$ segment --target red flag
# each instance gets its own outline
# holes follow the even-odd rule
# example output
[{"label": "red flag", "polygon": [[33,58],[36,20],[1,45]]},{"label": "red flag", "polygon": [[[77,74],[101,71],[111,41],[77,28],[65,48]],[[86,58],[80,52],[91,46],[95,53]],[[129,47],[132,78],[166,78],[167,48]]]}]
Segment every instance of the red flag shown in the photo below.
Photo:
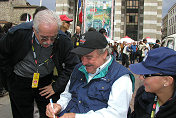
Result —
[{"label": "red flag", "polygon": [[79,20],[82,25],[83,20],[82,16],[83,18],[82,7],[81,10],[79,14]]},{"label": "red flag", "polygon": [[104,27],[105,20],[103,16],[102,25]]}]

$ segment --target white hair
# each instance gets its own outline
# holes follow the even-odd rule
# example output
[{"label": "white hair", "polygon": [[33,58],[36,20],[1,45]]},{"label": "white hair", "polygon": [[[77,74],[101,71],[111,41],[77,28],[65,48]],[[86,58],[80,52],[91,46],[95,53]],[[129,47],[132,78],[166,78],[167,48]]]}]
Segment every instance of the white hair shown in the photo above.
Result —
[{"label": "white hair", "polygon": [[45,10],[39,11],[36,15],[33,21],[33,27],[38,33],[39,31],[39,24],[43,23],[46,24],[53,24],[54,23],[58,25],[58,28],[60,28],[61,22],[57,15],[52,11],[47,9]]},{"label": "white hair", "polygon": [[109,46],[108,44],[106,47],[102,49],[98,49],[99,54],[103,54],[107,49],[108,55],[109,56],[112,52],[112,50]]}]

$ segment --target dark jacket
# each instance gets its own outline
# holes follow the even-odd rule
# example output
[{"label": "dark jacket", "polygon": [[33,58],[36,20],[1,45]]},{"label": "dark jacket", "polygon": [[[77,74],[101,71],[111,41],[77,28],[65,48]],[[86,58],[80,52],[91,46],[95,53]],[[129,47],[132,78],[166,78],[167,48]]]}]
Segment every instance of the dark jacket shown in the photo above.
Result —
[{"label": "dark jacket", "polygon": [[[27,23],[23,23],[15,27],[11,28],[11,30],[7,33],[5,37],[0,40],[0,73],[3,73],[3,78],[5,81],[8,77],[10,80],[13,74],[14,66],[26,56],[31,49],[32,47],[32,35],[33,31],[32,28],[33,24],[34,23],[31,22]],[[66,35],[60,34],[59,33],[59,38],[55,41],[52,54],[53,54],[53,60],[57,69],[58,75],[57,79],[56,80],[52,85],[54,91],[57,92],[63,92],[68,81],[74,67],[79,61],[78,57],[74,54],[69,51],[74,48],[73,47],[71,42],[67,37]]]},{"label": "dark jacket", "polygon": [[159,44],[155,44],[153,47],[153,49],[158,48],[161,46]]},{"label": "dark jacket", "polygon": [[[72,37],[72,40],[74,48],[78,47],[80,44],[80,40],[81,34],[79,34],[75,33]],[[77,45],[78,42],[79,45]]]},{"label": "dark jacket", "polygon": [[[145,90],[144,86],[141,86],[137,91],[135,98],[134,107],[134,111],[132,113],[131,117],[134,118],[151,118],[152,106],[153,106],[155,94],[145,92]],[[155,118],[176,118],[176,92],[175,92],[172,98],[173,99],[168,100],[166,103],[161,106],[160,106],[159,110],[155,116]]]}]

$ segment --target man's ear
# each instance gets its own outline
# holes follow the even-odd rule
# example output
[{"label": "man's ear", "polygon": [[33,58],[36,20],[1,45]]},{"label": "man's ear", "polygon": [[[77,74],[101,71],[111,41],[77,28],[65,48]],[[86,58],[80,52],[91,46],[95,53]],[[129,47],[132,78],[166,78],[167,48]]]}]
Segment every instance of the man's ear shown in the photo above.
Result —
[{"label": "man's ear", "polygon": [[169,86],[173,84],[174,82],[174,78],[171,76],[167,76],[164,80],[164,86]]},{"label": "man's ear", "polygon": [[106,50],[103,55],[103,57],[105,60],[108,55],[108,51]]}]

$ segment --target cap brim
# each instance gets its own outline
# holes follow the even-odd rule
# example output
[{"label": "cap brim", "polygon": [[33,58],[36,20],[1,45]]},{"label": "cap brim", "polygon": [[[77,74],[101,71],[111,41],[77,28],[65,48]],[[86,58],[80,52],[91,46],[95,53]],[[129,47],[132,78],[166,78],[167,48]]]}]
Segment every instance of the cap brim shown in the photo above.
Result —
[{"label": "cap brim", "polygon": [[72,22],[74,20],[72,19],[67,19],[64,21]]},{"label": "cap brim", "polygon": [[74,19],[70,19],[69,22],[72,22],[73,20]]},{"label": "cap brim", "polygon": [[149,74],[153,74],[158,73],[158,72],[151,70],[147,69],[142,63],[141,61],[141,63],[133,64],[132,63],[129,67],[132,72],[139,75]]},{"label": "cap brim", "polygon": [[73,49],[72,48],[71,52],[75,53],[75,54],[83,56],[84,55],[86,55],[90,53],[96,49],[82,48],[84,47],[78,47]]}]

